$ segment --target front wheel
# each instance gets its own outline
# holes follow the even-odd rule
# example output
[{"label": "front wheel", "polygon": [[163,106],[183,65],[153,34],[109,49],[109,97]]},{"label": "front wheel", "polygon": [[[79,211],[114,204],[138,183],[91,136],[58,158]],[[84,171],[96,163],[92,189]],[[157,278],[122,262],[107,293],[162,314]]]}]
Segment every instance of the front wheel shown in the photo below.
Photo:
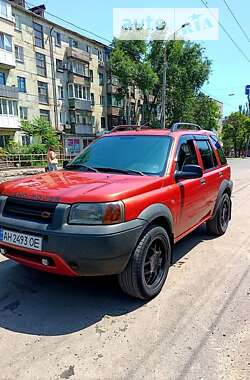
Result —
[{"label": "front wheel", "polygon": [[119,276],[119,283],[122,290],[130,296],[146,300],[150,299],[156,296],[161,290],[167,277],[170,264],[171,248],[169,237],[165,229],[159,226],[151,225],[145,232],[139,241],[135,250],[126,268]]},{"label": "front wheel", "polygon": [[229,195],[226,193],[224,193],[220,201],[220,203],[217,211],[213,219],[210,220],[206,223],[207,231],[211,234],[219,236],[223,235],[226,231],[230,220],[231,208],[231,203]]}]

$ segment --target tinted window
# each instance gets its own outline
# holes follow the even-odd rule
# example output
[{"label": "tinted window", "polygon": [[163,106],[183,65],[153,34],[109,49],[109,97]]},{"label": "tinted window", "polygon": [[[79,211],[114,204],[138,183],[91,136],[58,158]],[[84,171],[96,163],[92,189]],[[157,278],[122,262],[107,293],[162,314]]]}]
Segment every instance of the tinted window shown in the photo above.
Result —
[{"label": "tinted window", "polygon": [[206,140],[199,140],[195,142],[197,143],[200,152],[203,164],[205,170],[208,169],[210,169],[218,165],[217,164],[214,160],[212,150],[208,141]]},{"label": "tinted window", "polygon": [[214,146],[215,146],[216,149],[218,153],[220,160],[221,164],[223,165],[227,164],[227,160],[225,155],[224,152],[224,151],[216,135],[211,135],[213,136],[210,136]]},{"label": "tinted window", "polygon": [[73,162],[75,164],[81,164],[99,168],[108,168],[139,171],[151,175],[162,175],[168,158],[171,145],[171,138],[167,136],[137,136],[133,135],[129,136],[115,136],[105,137],[98,140],[85,149]]},{"label": "tinted window", "polygon": [[179,170],[181,171],[185,165],[198,165],[198,161],[197,156],[196,154],[193,140],[188,140],[182,143],[181,144],[178,152],[177,163],[177,170]]}]

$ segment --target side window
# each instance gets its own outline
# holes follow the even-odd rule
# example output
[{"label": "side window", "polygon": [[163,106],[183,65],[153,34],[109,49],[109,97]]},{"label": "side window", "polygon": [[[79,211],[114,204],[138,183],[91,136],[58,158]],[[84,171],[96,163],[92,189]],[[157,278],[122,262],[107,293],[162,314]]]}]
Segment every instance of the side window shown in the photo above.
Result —
[{"label": "side window", "polygon": [[203,164],[205,170],[210,169],[211,169],[217,166],[217,161],[214,153],[208,141],[206,140],[197,140],[196,142],[201,155],[202,160]]},{"label": "side window", "polygon": [[210,135],[213,144],[215,147],[218,153],[220,160],[221,164],[223,165],[227,164],[227,160],[225,155],[224,152],[224,151],[216,135],[212,135],[211,137]]},{"label": "side window", "polygon": [[182,142],[181,143],[178,151],[177,160],[177,170],[181,171],[185,165],[189,165],[193,164],[194,165],[198,165],[198,161],[195,149],[193,140],[189,139],[191,140],[186,140]]}]

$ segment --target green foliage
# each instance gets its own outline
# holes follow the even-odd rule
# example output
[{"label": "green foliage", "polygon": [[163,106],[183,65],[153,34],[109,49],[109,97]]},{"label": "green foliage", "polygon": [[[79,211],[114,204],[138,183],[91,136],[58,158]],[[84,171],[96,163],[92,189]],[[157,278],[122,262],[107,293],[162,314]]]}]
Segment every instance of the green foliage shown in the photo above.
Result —
[{"label": "green foliage", "polygon": [[34,137],[39,137],[40,141],[44,146],[44,150],[46,151],[50,145],[52,147],[57,150],[60,146],[59,140],[58,136],[56,132],[52,127],[49,122],[41,118],[34,118],[31,122],[27,121],[23,121],[22,124],[22,130],[28,135]]},{"label": "green foliage", "polygon": [[[147,43],[144,41],[124,41],[114,40],[110,61],[110,70],[113,75],[117,76],[120,86],[119,94],[126,97],[126,105],[130,105],[130,87],[136,85],[141,91],[143,95],[143,123],[149,123],[153,126],[159,126],[159,110],[162,98],[162,87],[164,52],[164,48],[166,45],[167,67],[166,115],[168,125],[178,121],[185,121],[194,122],[201,125],[207,129],[217,129],[220,116],[219,108],[216,102],[201,92],[201,88],[208,79],[211,69],[211,62],[204,54],[204,49],[199,44],[195,43],[180,41],[154,41]],[[125,115],[128,123],[129,113],[125,106]]]},{"label": "green foliage", "polygon": [[237,112],[229,115],[223,127],[222,132],[222,138],[223,144],[227,154],[233,151],[235,157],[239,157],[244,154],[246,150],[250,148],[250,117],[240,113],[241,112]]},{"label": "green foliage", "polygon": [[47,146],[44,144],[31,144],[28,148],[28,153],[31,154],[46,154],[47,152]]}]

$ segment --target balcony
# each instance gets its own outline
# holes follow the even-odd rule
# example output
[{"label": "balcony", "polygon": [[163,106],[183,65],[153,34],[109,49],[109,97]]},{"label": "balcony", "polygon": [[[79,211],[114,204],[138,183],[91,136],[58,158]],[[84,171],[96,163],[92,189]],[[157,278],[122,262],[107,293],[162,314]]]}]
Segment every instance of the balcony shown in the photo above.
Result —
[{"label": "balcony", "polygon": [[3,49],[0,49],[0,67],[2,67],[8,69],[14,68],[16,65],[15,57],[14,53]]},{"label": "balcony", "polygon": [[87,52],[79,49],[77,48],[67,47],[66,52],[68,58],[73,58],[78,60],[83,61],[88,63],[89,62],[91,58],[90,57],[90,53]]},{"label": "balcony", "polygon": [[10,86],[0,85],[0,97],[14,99],[18,100],[19,94],[17,87],[13,86]]},{"label": "balcony", "polygon": [[107,111],[107,115],[110,116],[120,116],[122,113],[122,108],[114,106],[108,106]]},{"label": "balcony", "polygon": [[6,129],[11,130],[19,130],[20,128],[20,124],[19,120],[17,116],[1,115],[0,116],[0,130]]},{"label": "balcony", "polygon": [[107,87],[107,93],[116,94],[118,91],[119,87],[115,85],[111,84],[108,84]]},{"label": "balcony", "polygon": [[86,125],[80,124],[76,124],[75,127],[75,132],[76,134],[87,135],[93,135],[94,133],[94,129],[92,125]]},{"label": "balcony", "polygon": [[70,83],[74,83],[82,85],[88,87],[90,87],[91,83],[90,77],[84,76],[86,77],[80,76],[71,72],[69,74],[69,81]]},{"label": "balcony", "polygon": [[92,107],[91,106],[91,100],[75,99],[69,99],[69,108],[78,110],[87,111],[91,111]]}]

